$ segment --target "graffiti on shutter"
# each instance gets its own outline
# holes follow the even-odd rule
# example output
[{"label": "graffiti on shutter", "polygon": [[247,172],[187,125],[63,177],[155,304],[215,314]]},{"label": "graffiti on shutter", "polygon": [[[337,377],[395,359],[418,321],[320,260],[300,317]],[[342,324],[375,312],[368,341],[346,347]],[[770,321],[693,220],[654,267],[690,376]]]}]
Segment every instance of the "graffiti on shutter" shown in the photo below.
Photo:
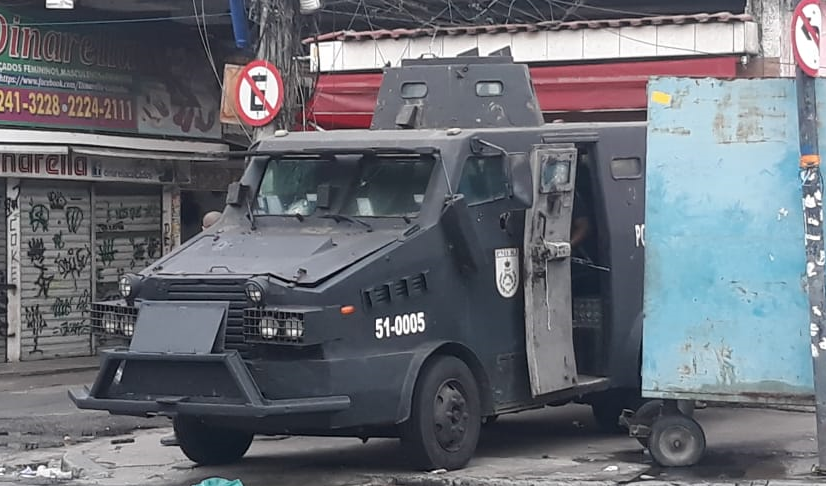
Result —
[{"label": "graffiti on shutter", "polygon": [[162,256],[162,217],[160,188],[153,194],[131,195],[111,195],[96,193],[95,205],[96,296],[97,300],[108,300],[117,297],[117,278],[124,273],[138,273]]},{"label": "graffiti on shutter", "polygon": [[70,356],[87,355],[91,352],[89,314],[92,274],[91,205],[88,186],[52,182],[45,184],[40,181],[22,181],[18,204],[21,213],[22,313],[22,360]]}]

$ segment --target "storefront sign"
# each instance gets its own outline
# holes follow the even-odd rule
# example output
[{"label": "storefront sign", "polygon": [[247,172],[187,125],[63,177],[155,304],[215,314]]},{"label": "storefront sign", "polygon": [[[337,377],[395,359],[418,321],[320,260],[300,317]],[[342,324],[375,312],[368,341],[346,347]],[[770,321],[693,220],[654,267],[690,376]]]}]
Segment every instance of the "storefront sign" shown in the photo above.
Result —
[{"label": "storefront sign", "polygon": [[102,182],[124,182],[158,184],[166,184],[189,181],[189,164],[180,162],[166,162],[126,159],[99,158],[82,155],[46,154],[25,154],[3,153],[0,157],[0,177],[79,180]]},{"label": "storefront sign", "polygon": [[83,30],[42,26],[0,8],[0,125],[30,126],[169,136],[185,138],[221,139],[221,126],[219,121],[220,93],[208,67],[201,57],[189,55],[186,47],[152,46],[144,38],[128,42],[129,35],[121,30],[116,32],[95,26],[84,26]]}]

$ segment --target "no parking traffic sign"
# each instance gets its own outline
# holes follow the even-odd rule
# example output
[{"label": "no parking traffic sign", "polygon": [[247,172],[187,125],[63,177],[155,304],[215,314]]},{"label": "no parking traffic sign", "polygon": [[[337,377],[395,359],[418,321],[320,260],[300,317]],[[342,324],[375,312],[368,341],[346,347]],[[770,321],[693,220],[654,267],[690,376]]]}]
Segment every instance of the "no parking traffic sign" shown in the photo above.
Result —
[{"label": "no parking traffic sign", "polygon": [[820,0],[802,0],[797,6],[793,14],[791,38],[795,60],[803,72],[813,77],[818,76],[820,65],[820,39],[822,23],[822,14]]},{"label": "no parking traffic sign", "polygon": [[236,89],[236,112],[245,123],[256,127],[266,125],[274,119],[283,105],[284,95],[283,81],[276,67],[264,60],[256,60],[246,65],[239,74]]}]

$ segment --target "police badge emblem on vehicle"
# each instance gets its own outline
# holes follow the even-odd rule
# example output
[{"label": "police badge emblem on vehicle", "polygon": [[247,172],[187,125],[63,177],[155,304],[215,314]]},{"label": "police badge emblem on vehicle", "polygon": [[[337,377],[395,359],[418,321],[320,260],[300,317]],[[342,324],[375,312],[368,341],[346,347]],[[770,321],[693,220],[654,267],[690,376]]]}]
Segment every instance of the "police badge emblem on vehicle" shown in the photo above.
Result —
[{"label": "police badge emblem on vehicle", "polygon": [[505,298],[512,298],[517,292],[519,284],[519,274],[518,249],[514,248],[508,248],[504,249],[499,249],[495,250],[495,259],[496,281],[497,289],[501,296]]}]

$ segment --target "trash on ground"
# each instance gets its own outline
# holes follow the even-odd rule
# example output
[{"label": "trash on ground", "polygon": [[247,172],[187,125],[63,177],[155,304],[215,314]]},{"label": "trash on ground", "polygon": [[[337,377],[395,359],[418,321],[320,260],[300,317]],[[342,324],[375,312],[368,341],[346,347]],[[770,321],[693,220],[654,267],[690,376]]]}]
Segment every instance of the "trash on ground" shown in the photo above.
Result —
[{"label": "trash on ground", "polygon": [[639,477],[639,479],[646,480],[650,480],[657,479],[653,476],[647,475],[644,474]]},{"label": "trash on ground", "polygon": [[223,478],[217,477],[212,478],[208,478],[193,486],[243,486],[242,482],[238,479],[230,480]]},{"label": "trash on ground", "polygon": [[41,478],[54,479],[69,480],[73,478],[72,471],[62,471],[61,469],[54,467],[48,467],[44,465],[39,465],[35,471],[29,466],[18,474],[20,477],[29,478]]},{"label": "trash on ground", "polygon": [[443,474],[447,472],[447,470],[443,468],[442,469],[438,469],[430,471],[430,474]]},{"label": "trash on ground", "polygon": [[132,438],[122,438],[120,439],[115,439],[111,440],[111,444],[115,445],[120,444],[134,443],[136,439]]},{"label": "trash on ground", "polygon": [[614,472],[619,471],[619,467],[615,465],[611,465],[604,468],[603,471],[608,472]]}]

